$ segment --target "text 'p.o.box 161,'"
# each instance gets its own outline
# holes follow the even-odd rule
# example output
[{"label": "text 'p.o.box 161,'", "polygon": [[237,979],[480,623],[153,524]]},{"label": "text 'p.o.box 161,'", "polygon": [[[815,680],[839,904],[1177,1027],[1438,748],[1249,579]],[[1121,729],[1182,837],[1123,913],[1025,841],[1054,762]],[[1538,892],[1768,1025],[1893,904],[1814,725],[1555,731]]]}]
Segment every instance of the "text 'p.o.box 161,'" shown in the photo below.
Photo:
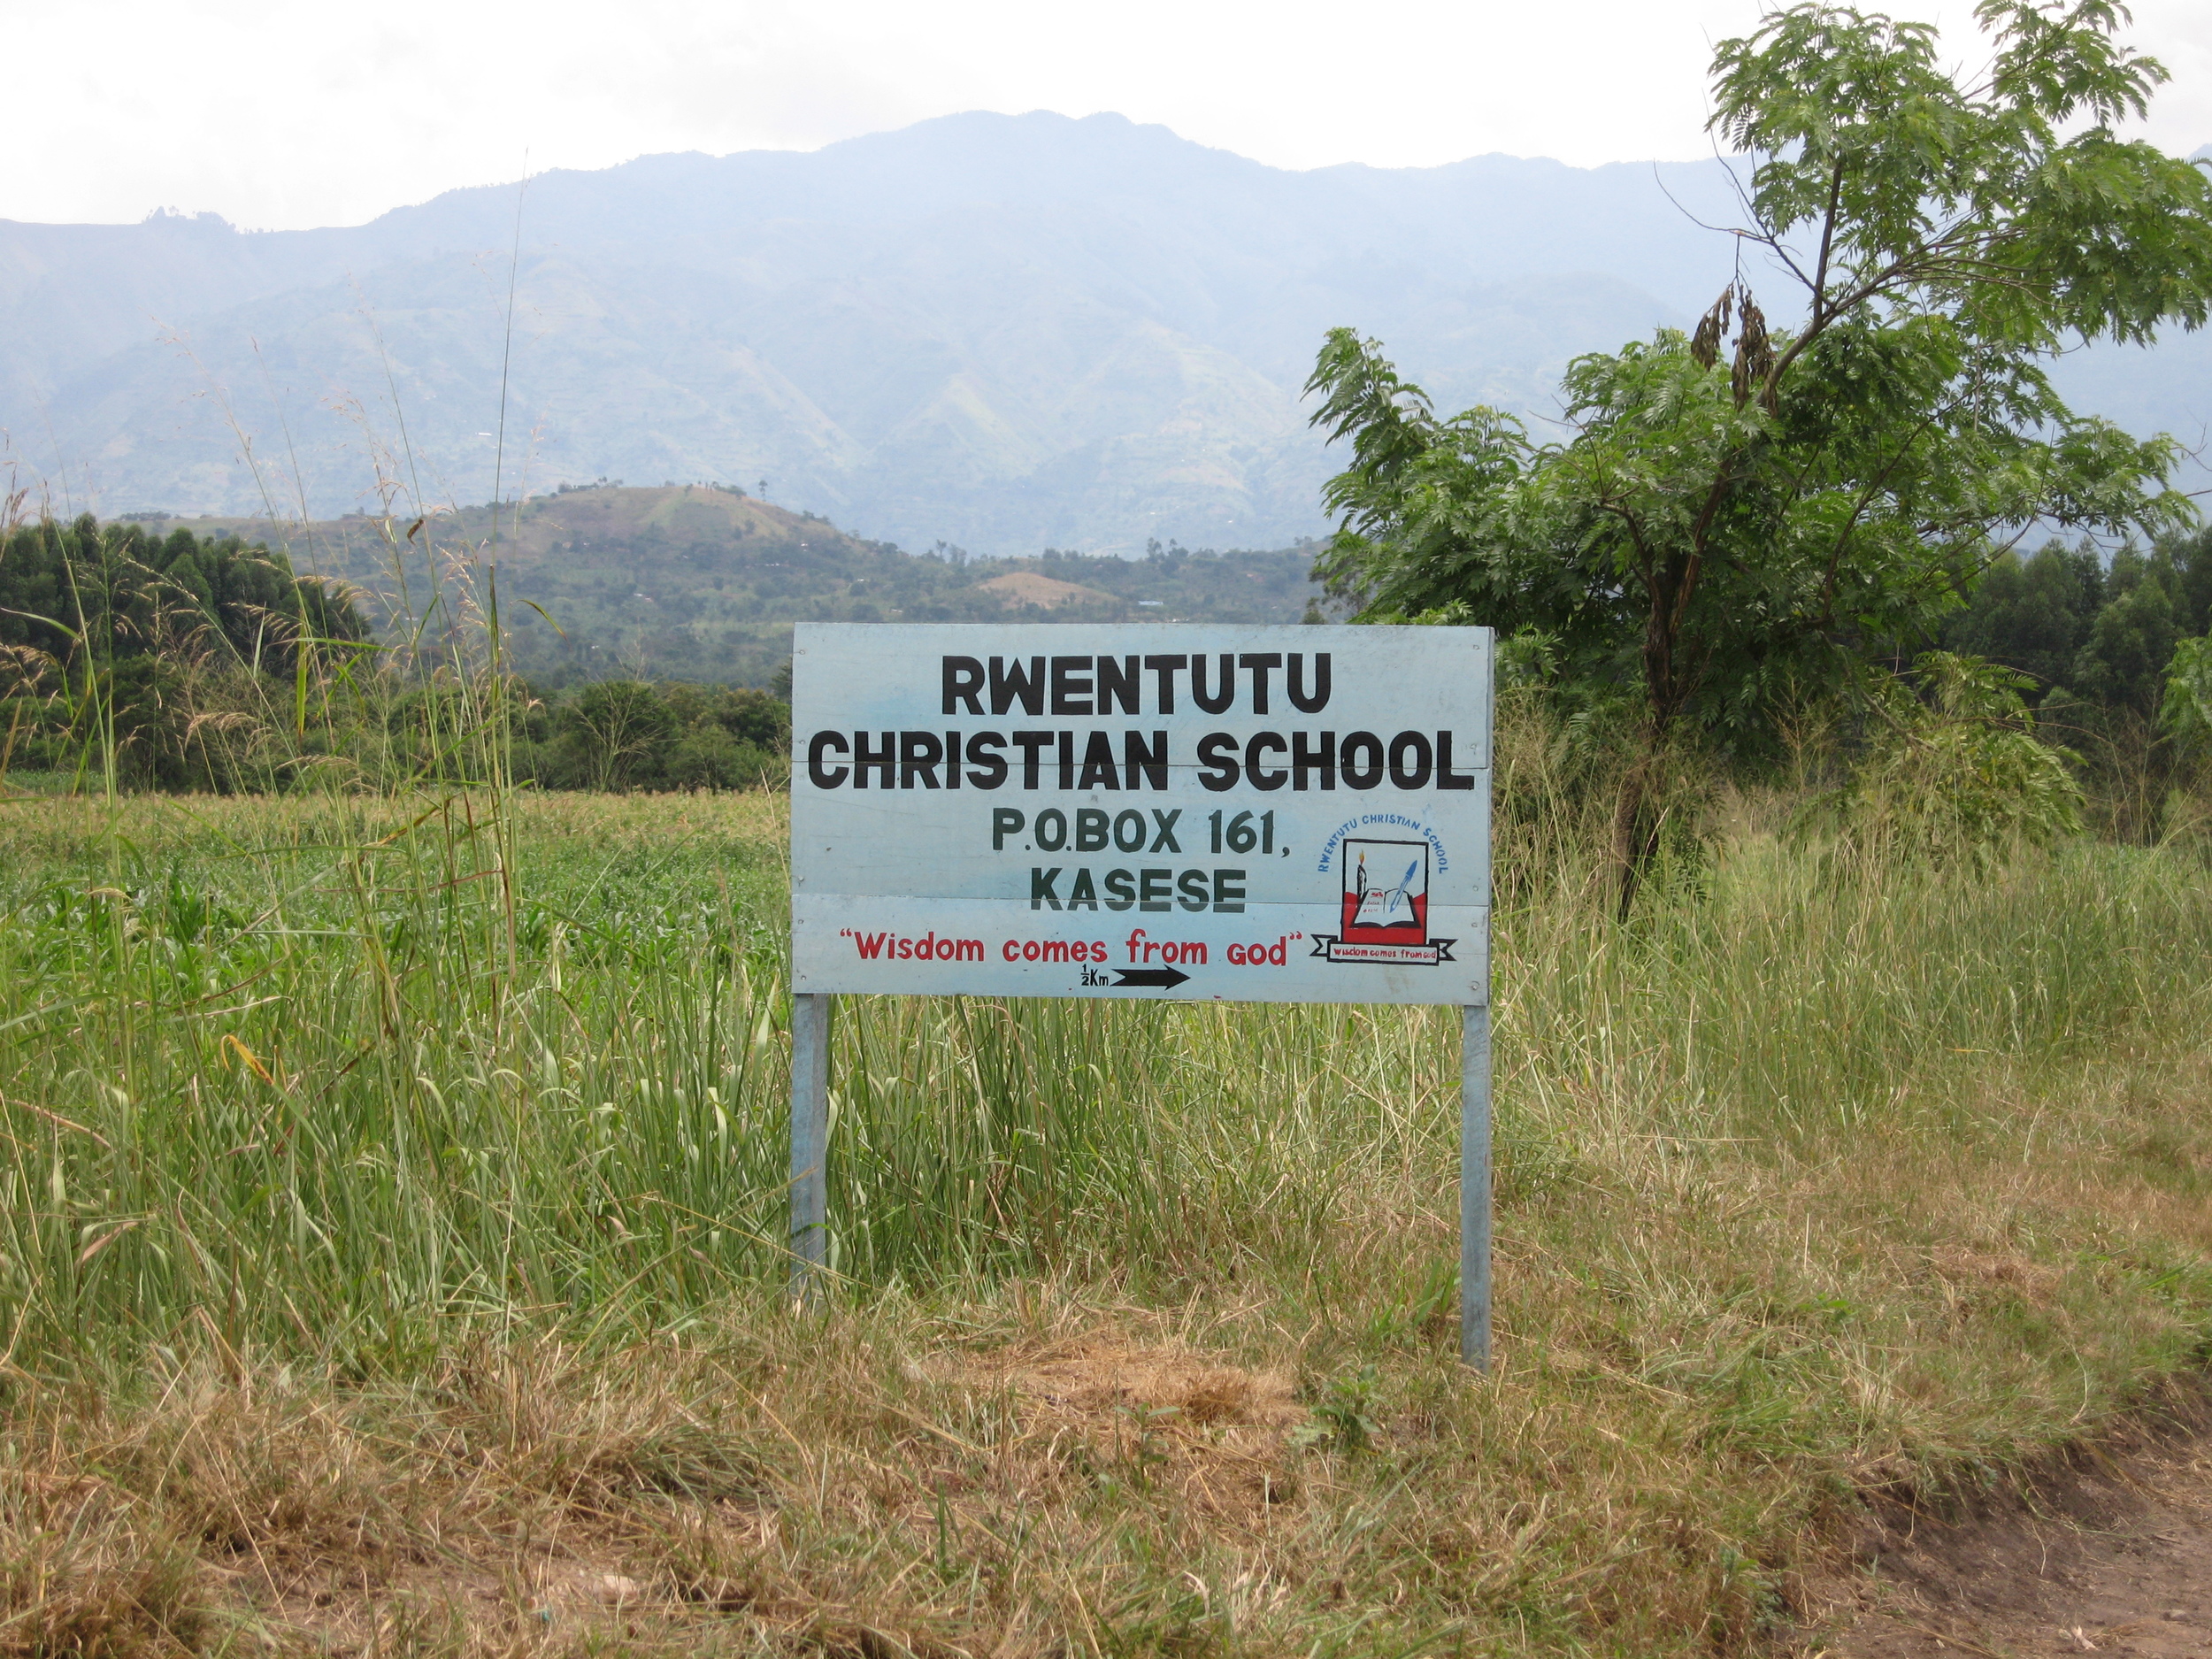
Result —
[{"label": "text 'p.o.box 161,'", "polygon": [[1485,628],[1041,625],[800,625],[795,640],[792,864],[794,991],[1481,1005],[1488,1002],[1492,634]]}]

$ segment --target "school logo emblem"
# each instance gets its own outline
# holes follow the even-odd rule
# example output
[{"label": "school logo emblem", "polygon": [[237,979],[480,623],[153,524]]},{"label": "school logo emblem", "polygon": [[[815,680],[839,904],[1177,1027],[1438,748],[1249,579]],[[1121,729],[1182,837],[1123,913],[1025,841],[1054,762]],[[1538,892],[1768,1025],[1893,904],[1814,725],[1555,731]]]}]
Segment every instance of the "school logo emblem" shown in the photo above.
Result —
[{"label": "school logo emblem", "polygon": [[1451,961],[1452,940],[1428,937],[1431,846],[1425,841],[1347,840],[1337,853],[1341,879],[1340,934],[1316,934],[1313,955],[1333,962],[1428,965]]}]

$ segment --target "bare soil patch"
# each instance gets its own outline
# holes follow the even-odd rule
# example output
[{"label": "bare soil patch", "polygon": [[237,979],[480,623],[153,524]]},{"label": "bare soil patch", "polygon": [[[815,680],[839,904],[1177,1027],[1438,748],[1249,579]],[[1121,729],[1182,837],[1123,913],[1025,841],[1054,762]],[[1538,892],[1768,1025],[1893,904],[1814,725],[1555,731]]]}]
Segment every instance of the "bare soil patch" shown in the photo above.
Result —
[{"label": "bare soil patch", "polygon": [[1250,1518],[1294,1496],[1294,1485],[1285,1463],[1286,1434],[1310,1415],[1294,1402],[1294,1380],[1286,1373],[1252,1371],[1178,1347],[1144,1346],[1095,1336],[1012,1348],[968,1359],[957,1379],[971,1386],[1010,1390],[1022,1426],[1021,1440],[1041,1447],[1055,1465],[1076,1449],[1091,1466],[1117,1468],[1141,1484],[1171,1488],[1201,1513]]},{"label": "bare soil patch", "polygon": [[2078,1455],[2022,1491],[1947,1517],[1903,1508],[1863,1541],[1856,1579],[1831,1586],[1839,1633],[1825,1651],[1844,1659],[1914,1659],[1939,1655],[2015,1656],[2096,1653],[2146,1659],[2212,1659],[2212,1424],[2202,1399],[2192,1402],[2184,1430]]},{"label": "bare soil patch", "polygon": [[1180,1348],[1136,1346],[1100,1340],[1078,1340],[1025,1351],[1014,1349],[977,1364],[972,1374],[986,1378],[995,1373],[1041,1411],[1110,1422],[1113,1414],[1152,1413],[1156,1417],[1173,1414],[1193,1426],[1241,1425],[1267,1429],[1287,1428],[1306,1418],[1306,1410],[1294,1402],[1294,1381],[1286,1374],[1250,1371]]}]

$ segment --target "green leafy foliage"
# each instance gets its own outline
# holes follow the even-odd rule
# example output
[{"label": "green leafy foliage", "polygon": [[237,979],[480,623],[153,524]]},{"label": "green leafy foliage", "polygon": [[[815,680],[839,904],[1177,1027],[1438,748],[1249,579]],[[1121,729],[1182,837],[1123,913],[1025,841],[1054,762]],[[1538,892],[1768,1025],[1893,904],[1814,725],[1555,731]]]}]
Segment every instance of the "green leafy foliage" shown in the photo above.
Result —
[{"label": "green leafy foliage", "polygon": [[1941,651],[1924,654],[1915,664],[1918,684],[1910,687],[1899,677],[1883,676],[1873,681],[1872,698],[1881,733],[1839,802],[1847,827],[1867,849],[1949,860],[1980,860],[2024,845],[2045,846],[2082,829],[2082,788],[2067,767],[2065,752],[2041,741],[2021,694],[2033,683],[2016,672],[1969,657]]},{"label": "green leafy foliage", "polygon": [[2200,753],[2212,748],[2212,637],[2200,636],[2180,641],[2171,660],[2164,683],[2160,720],[2164,728],[2189,749]]},{"label": "green leafy foliage", "polygon": [[[790,710],[784,698],[761,690],[622,678],[534,687],[478,649],[491,621],[453,565],[400,572],[392,585],[412,593],[421,610],[388,618],[400,649],[380,649],[352,591],[296,576],[282,551],[178,527],[161,538],[136,522],[101,526],[88,516],[68,525],[33,524],[0,542],[0,781],[67,790],[100,779],[122,788],[253,790],[286,787],[317,770],[349,788],[484,782],[490,775],[549,787],[609,790],[780,787],[787,776]],[[422,559],[411,534],[397,538],[408,557]]]},{"label": "green leafy foliage", "polygon": [[1947,648],[2017,671],[2032,682],[2026,695],[2045,733],[2057,732],[2078,754],[2101,831],[2125,839],[2155,839],[2198,820],[2190,799],[2207,758],[2171,689],[2177,672],[2186,682],[2186,641],[2205,633],[2212,607],[2212,534],[2162,541],[2147,553],[2124,545],[2105,564],[2093,547],[2049,543],[2024,559],[2007,552],[1992,565],[1963,609],[1948,618],[1942,636]]},{"label": "green leafy foliage", "polygon": [[2008,551],[1992,563],[1965,608],[1948,619],[1944,641],[1949,649],[1987,658],[2028,675],[2047,706],[2068,702],[2094,710],[2149,717],[2159,705],[2166,668],[2181,637],[2204,633],[2212,613],[2212,535],[2171,539],[2146,554],[2123,546],[2106,565],[2093,549],[2051,542],[2024,559]]},{"label": "green leafy foliage", "polygon": [[[2161,324],[2201,325],[2212,303],[2212,184],[2200,168],[2115,134],[2114,123],[2141,113],[2165,71],[2113,40],[2118,8],[2093,0],[2059,10],[1985,0],[1977,15],[1996,46],[1986,79],[1970,85],[1940,65],[1931,27],[1815,3],[1791,6],[1715,53],[1713,129],[1749,162],[1739,244],[1761,252],[1802,300],[1794,323],[1772,327],[1746,281],[1732,283],[1698,327],[1575,360],[1561,384],[1565,438],[1538,442],[1513,419],[1480,408],[1444,419],[1371,339],[1333,330],[1310,379],[1318,424],[1353,450],[1325,496],[1340,524],[1320,572],[1371,620],[1470,620],[1545,635],[1556,673],[1585,683],[1633,686],[1643,705],[1647,764],[1629,770],[1617,822],[1627,902],[1636,867],[1655,853],[1663,757],[1681,723],[1742,753],[1770,741],[1776,710],[1813,685],[1848,687],[1859,664],[1938,635],[2017,525],[2038,520],[2101,533],[2179,534],[2194,512],[2166,480],[2177,450],[2068,409],[2043,366],[2075,338],[2147,339]],[[2093,660],[2134,686],[2170,625],[2147,595],[2085,641]]]},{"label": "green leafy foliage", "polygon": [[66,525],[48,519],[19,526],[0,542],[0,768],[10,764],[72,771],[112,767],[123,782],[230,788],[249,780],[224,734],[252,710],[274,720],[296,707],[306,677],[341,671],[365,651],[370,629],[349,596],[319,579],[299,577],[283,553],[230,538],[202,540],[182,526],[158,539],[136,524],[102,525],[87,514]]},{"label": "green leafy foliage", "polygon": [[1985,572],[1966,607],[1947,618],[1944,638],[1950,649],[1989,659],[2029,676],[2041,692],[2074,684],[2076,660],[2108,595],[2104,564],[2092,547],[2075,549],[2054,541],[2024,559],[2010,550],[2000,555]]},{"label": "green leafy foliage", "polygon": [[1967,84],[1942,63],[1933,27],[1824,4],[1799,4],[1770,15],[1751,36],[1724,42],[1716,51],[1714,131],[1752,161],[1751,234],[1805,285],[1810,302],[1808,326],[1776,361],[1773,382],[1829,324],[1880,301],[1902,312],[1945,316],[1972,343],[2047,352],[2071,334],[2147,342],[2164,322],[2201,326],[2212,304],[2204,273],[2212,264],[2212,219],[2205,174],[2189,163],[2116,134],[2116,125],[2142,115],[2167,71],[2113,37],[2126,12],[2112,0],[2039,5],[2025,0],[1981,0],[1974,14],[1996,49],[1983,80]]},{"label": "green leafy foliage", "polygon": [[2096,613],[2075,664],[2074,686],[2100,703],[2147,718],[2157,710],[2162,675],[2184,628],[2174,600],[2171,560],[2161,557],[2156,568],[2128,549],[2116,557],[2108,581],[2108,602]]},{"label": "green leafy foliage", "polygon": [[203,541],[183,526],[157,539],[134,522],[102,526],[88,513],[66,525],[49,519],[19,527],[0,544],[0,644],[70,662],[109,662],[191,646],[240,666],[285,677],[292,674],[299,652],[318,643],[361,641],[368,632],[350,598],[318,579],[299,577],[284,553],[229,536]]},{"label": "green leafy foliage", "polygon": [[637,680],[605,681],[586,687],[559,711],[560,731],[572,754],[586,767],[590,786],[603,789],[626,786],[640,765],[656,760],[674,737],[674,719],[653,687]]},{"label": "green leafy foliage", "polygon": [[1360,1367],[1355,1373],[1331,1379],[1312,1402],[1310,1418],[1290,1432],[1291,1444],[1302,1447],[1325,1446],[1352,1454],[1371,1449],[1382,1432],[1379,1402],[1379,1381],[1377,1368],[1371,1364]]},{"label": "green leafy foliage", "polygon": [[787,704],[768,693],[752,688],[710,688],[682,684],[663,687],[626,680],[596,682],[576,689],[550,710],[551,741],[538,754],[538,775],[548,784],[606,789],[647,788],[722,789],[780,785],[787,775],[790,713]]}]

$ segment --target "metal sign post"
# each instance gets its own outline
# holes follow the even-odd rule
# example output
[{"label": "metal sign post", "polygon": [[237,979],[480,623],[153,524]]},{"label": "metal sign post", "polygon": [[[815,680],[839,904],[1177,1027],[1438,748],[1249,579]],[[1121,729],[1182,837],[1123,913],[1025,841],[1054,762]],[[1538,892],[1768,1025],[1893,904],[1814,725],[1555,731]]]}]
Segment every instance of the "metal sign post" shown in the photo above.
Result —
[{"label": "metal sign post", "polygon": [[828,1243],[826,1164],[828,1121],[829,1043],[833,996],[827,994],[794,993],[791,1025],[792,1039],[790,1164],[790,1208],[793,1297],[802,1305],[812,1301],[818,1289],[820,1271],[826,1264]]},{"label": "metal sign post", "polygon": [[792,1226],[794,1296],[810,1301],[828,1256],[827,1162],[830,1000],[841,993],[1427,1004],[1463,1008],[1461,1353],[1480,1368],[1490,1359],[1490,826],[1493,634],[1481,628],[1158,626],[800,624],[794,641]]},{"label": "metal sign post", "polygon": [[1460,1299],[1462,1359],[1469,1366],[1487,1371],[1491,1355],[1492,1263],[1491,1079],[1488,1005],[1465,1006],[1462,1018],[1461,1221]]}]

